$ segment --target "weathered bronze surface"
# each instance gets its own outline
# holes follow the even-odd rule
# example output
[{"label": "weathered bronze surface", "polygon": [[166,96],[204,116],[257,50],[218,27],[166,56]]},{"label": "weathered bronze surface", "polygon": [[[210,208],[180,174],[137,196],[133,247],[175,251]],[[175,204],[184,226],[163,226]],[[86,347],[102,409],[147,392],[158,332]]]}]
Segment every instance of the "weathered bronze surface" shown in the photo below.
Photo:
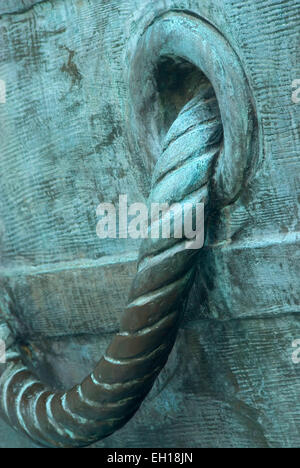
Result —
[{"label": "weathered bronze surface", "polygon": [[[299,445],[299,366],[292,361],[293,344],[299,337],[299,105],[292,98],[292,84],[299,75],[299,2],[295,0],[190,0],[140,1],[58,0],[10,0],[0,7],[0,78],[7,86],[6,102],[0,105],[1,138],[0,143],[0,334],[7,343],[9,363],[1,366],[1,399],[2,416],[18,433],[11,432],[4,422],[0,429],[0,446],[80,446],[95,443],[100,447],[295,447]],[[133,202],[206,203],[206,241],[202,251],[185,250],[184,240],[99,240],[96,235],[96,208],[101,201],[115,202],[122,192]],[[20,432],[32,438],[32,445]]]}]

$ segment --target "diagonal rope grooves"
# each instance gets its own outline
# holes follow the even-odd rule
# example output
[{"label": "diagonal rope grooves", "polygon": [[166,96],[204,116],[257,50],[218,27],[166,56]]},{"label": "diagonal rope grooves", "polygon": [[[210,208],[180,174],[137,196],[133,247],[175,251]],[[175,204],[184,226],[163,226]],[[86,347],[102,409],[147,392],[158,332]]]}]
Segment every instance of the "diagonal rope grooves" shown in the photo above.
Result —
[{"label": "diagonal rope grooves", "polygon": [[[81,383],[66,393],[55,393],[38,382],[22,363],[21,355],[8,366],[0,381],[1,396],[0,401],[3,412],[9,422],[38,442],[46,446],[67,447],[84,446],[106,437],[122,426],[133,416],[152,387],[155,379],[165,364],[174,344],[184,301],[193,279],[197,251],[187,250],[184,243],[187,239],[152,239],[151,236],[142,243],[138,269],[131,291],[129,303],[121,320],[121,328],[92,374]],[[212,85],[202,85],[198,95],[185,106],[172,126],[165,140],[164,149],[155,169],[149,203],[179,203],[182,207],[187,200],[194,203],[208,203],[208,185],[213,165],[222,143],[222,123]]]}]

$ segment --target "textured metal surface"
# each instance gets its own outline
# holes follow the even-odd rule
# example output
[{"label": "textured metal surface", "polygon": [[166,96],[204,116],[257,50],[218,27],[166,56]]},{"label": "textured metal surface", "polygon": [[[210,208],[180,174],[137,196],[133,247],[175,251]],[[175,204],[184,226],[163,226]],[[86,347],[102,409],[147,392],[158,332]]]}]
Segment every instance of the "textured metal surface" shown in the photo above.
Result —
[{"label": "textured metal surface", "polygon": [[[128,49],[133,52],[141,31],[159,14],[171,8],[184,8],[207,19],[221,31],[238,55],[250,86],[257,114],[260,142],[258,154],[254,154],[253,177],[245,180],[235,202],[214,213],[209,225],[207,243],[199,262],[199,273],[192,292],[186,322],[182,325],[178,341],[167,366],[142,409],[125,429],[103,442],[99,446],[299,446],[299,368],[291,360],[293,340],[299,338],[299,162],[298,107],[291,101],[291,83],[297,77],[299,58],[299,1],[219,1],[110,2],[58,0],[37,5],[25,14],[1,17],[1,75],[8,82],[8,105],[1,109],[1,125],[6,136],[1,142],[1,254],[3,294],[1,298],[1,309],[24,346],[23,352],[49,381],[65,388],[91,371],[110,338],[98,333],[118,329],[118,313],[111,319],[108,309],[122,310],[117,293],[105,308],[106,315],[101,316],[97,294],[90,302],[87,298],[94,288],[92,277],[77,268],[73,273],[72,262],[80,260],[93,262],[103,255],[123,256],[127,248],[135,252],[138,246],[97,244],[93,221],[86,214],[94,212],[100,192],[104,200],[114,200],[119,193],[128,191],[136,202],[148,195],[150,175],[157,153],[148,156],[145,141],[130,147],[128,139],[132,130],[127,122],[129,96],[127,79]],[[91,334],[90,321],[83,312],[86,303],[92,316],[105,325]],[[54,295],[56,278],[51,273],[58,267],[60,274],[58,298]],[[130,282],[118,284],[125,294]],[[61,318],[66,313],[69,318],[66,324]],[[37,293],[42,283],[44,294]],[[75,337],[79,328],[83,336]]]},{"label": "textured metal surface", "polygon": [[[66,393],[53,393],[43,386],[21,361],[21,355],[13,356],[1,382],[1,398],[2,410],[8,422],[38,442],[50,446],[67,447],[88,445],[105,437],[121,427],[132,417],[151,388],[155,379],[163,367],[172,348],[182,311],[182,306],[194,278],[195,258],[199,250],[185,248],[187,239],[147,239],[142,243],[139,265],[131,290],[129,303],[122,318],[120,329],[92,374],[82,383]],[[208,204],[208,184],[222,141],[222,125],[216,98],[212,87],[207,81],[200,86],[197,97],[182,110],[165,141],[165,149],[154,171],[153,185],[148,204],[167,202],[171,206],[175,203]],[[190,141],[190,131],[196,139],[197,146],[183,157],[180,145]]]},{"label": "textured metal surface", "polygon": [[4,0],[1,2],[0,9],[0,15],[5,14],[10,14],[21,13],[25,12],[31,8],[35,5],[44,1],[46,0]]}]

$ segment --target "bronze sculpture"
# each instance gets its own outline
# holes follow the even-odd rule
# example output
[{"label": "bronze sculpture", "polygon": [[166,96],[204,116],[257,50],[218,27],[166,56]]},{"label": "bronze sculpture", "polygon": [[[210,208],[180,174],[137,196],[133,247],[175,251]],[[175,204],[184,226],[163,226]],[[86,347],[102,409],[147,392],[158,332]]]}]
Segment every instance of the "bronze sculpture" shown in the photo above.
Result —
[{"label": "bronze sculpture", "polygon": [[[253,214],[257,199],[254,191],[273,186],[270,175],[266,174],[267,130],[258,104],[257,89],[244,69],[245,60],[234,49],[213,20],[215,12],[195,2],[194,9],[155,8],[147,4],[143,8],[152,14],[138,23],[138,33],[133,34],[122,60],[129,67],[124,80],[128,83],[127,125],[131,140],[129,146],[134,153],[139,145],[143,151],[143,165],[149,175],[155,165],[150,201],[182,202],[187,198],[204,201],[207,207],[207,236],[206,247],[195,260],[196,252],[185,250],[176,240],[145,242],[141,246],[139,268],[122,322],[122,327],[103,359],[92,374],[80,385],[67,392],[53,393],[38,381],[21,361],[20,349],[27,349],[22,342],[12,357],[14,363],[2,376],[2,406],[9,423],[22,430],[35,440],[50,446],[79,446],[95,442],[121,426],[133,415],[152,386],[155,378],[165,363],[174,341],[179,318],[193,277],[194,265],[199,269],[193,296],[203,308],[204,320],[219,320],[218,328],[222,336],[222,324],[228,312],[230,320],[243,319],[241,327],[236,326],[237,335],[246,333],[243,328],[248,321],[262,319],[274,310],[276,315],[297,313],[297,301],[284,284],[277,296],[274,290],[278,273],[273,246],[287,249],[280,262],[281,271],[287,271],[297,285],[297,263],[290,269],[290,246],[297,245],[297,233],[267,234],[268,208],[261,202],[258,209],[259,236],[253,234]],[[249,422],[259,406],[258,400],[248,409],[246,401],[228,395],[238,393],[244,385],[224,376],[225,385],[230,389],[225,398],[232,402],[239,419],[245,419],[250,434],[245,436],[249,444],[268,445],[268,440],[258,422],[261,415],[257,414],[256,425]],[[3,299],[3,334],[13,329],[15,337],[20,335],[18,328],[7,316],[14,309],[12,285],[6,279],[3,283],[6,293]],[[67,62],[59,71],[70,75],[70,92],[83,81],[83,68],[75,64],[72,49],[66,45]],[[266,261],[270,277],[269,290],[264,285],[265,299],[258,285],[266,271]],[[241,271],[247,272],[246,265],[250,265],[250,279],[247,292],[243,290]],[[21,13],[30,16],[40,11],[43,16],[50,7],[35,6],[32,13]],[[179,82],[169,84],[171,76],[180,77]],[[293,205],[291,193],[283,198]],[[233,426],[240,428],[244,423],[234,421]],[[56,34],[65,34],[63,28],[58,28]],[[244,266],[236,273],[238,262]],[[294,445],[291,436],[287,445]],[[261,200],[270,198],[261,194]],[[231,334],[227,331],[225,342]],[[296,2],[289,2],[291,9]],[[11,21],[9,15],[4,21]]]}]

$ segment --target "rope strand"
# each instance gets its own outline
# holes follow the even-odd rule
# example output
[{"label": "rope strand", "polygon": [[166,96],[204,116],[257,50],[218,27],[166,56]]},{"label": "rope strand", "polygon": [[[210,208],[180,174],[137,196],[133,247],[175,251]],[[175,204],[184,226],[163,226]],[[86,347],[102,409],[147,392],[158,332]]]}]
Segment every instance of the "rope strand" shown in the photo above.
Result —
[{"label": "rope strand", "polygon": [[[122,426],[133,416],[152,387],[156,378],[166,362],[174,344],[182,312],[183,303],[193,281],[196,255],[199,251],[186,249],[186,238],[154,239],[150,236],[154,225],[150,225],[149,238],[142,242],[137,273],[131,290],[129,303],[121,320],[121,328],[92,374],[81,383],[66,393],[56,393],[48,389],[35,378],[23,364],[20,353],[14,356],[0,381],[2,411],[10,424],[43,445],[61,447],[75,447],[88,445],[109,435]],[[154,171],[152,189],[148,203],[177,203],[182,209],[185,203],[208,203],[209,193],[208,186],[215,159],[219,153],[222,137],[222,124],[216,99],[211,84],[202,87],[196,98],[186,105],[170,129],[165,139],[163,152]]]}]

